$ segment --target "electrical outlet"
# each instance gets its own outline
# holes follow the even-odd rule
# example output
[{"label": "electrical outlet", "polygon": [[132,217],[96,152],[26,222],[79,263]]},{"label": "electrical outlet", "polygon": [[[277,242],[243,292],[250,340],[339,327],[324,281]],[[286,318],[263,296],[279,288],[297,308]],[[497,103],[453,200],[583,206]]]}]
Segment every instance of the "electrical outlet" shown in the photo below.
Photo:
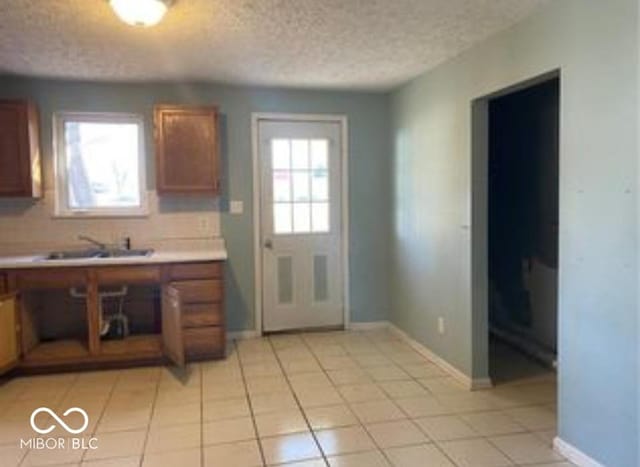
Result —
[{"label": "electrical outlet", "polygon": [[444,335],[445,333],[445,322],[443,317],[439,317],[438,320],[438,331],[440,335]]},{"label": "electrical outlet", "polygon": [[231,202],[230,200],[229,210],[230,214],[234,214],[236,215],[243,214],[243,201],[236,201],[232,200]]}]

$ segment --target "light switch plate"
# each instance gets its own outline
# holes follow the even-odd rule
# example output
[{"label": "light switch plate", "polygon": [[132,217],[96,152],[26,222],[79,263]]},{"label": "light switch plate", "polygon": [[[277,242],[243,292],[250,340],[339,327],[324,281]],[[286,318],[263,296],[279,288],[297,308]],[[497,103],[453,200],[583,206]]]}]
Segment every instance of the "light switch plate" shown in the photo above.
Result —
[{"label": "light switch plate", "polygon": [[229,210],[231,214],[243,214],[243,201],[237,201],[231,200],[229,206]]}]

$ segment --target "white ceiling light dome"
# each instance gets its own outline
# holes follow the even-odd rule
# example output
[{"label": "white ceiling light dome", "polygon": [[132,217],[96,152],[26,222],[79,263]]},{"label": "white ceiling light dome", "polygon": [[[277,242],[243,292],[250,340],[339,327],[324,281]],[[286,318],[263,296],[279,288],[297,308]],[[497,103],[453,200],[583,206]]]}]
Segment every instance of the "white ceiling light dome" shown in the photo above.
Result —
[{"label": "white ceiling light dome", "polygon": [[124,22],[133,26],[150,27],[159,23],[162,19],[173,2],[173,0],[109,0],[110,5],[120,19]]}]

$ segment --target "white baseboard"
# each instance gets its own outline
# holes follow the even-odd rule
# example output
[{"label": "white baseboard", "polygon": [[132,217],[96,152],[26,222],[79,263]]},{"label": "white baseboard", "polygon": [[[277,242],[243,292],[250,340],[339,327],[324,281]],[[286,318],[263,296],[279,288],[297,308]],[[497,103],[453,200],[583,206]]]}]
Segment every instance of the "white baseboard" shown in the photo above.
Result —
[{"label": "white baseboard", "polygon": [[391,323],[387,321],[373,321],[371,322],[353,322],[349,323],[348,329],[354,331],[367,331],[381,329],[388,329],[391,325]]},{"label": "white baseboard", "polygon": [[581,467],[606,467],[590,457],[572,445],[563,440],[559,437],[555,437],[553,443],[554,449],[563,456],[573,463]]},{"label": "white baseboard", "polygon": [[250,339],[255,338],[260,336],[259,332],[255,330],[246,330],[242,331],[227,332],[227,340],[231,341],[232,340],[239,340]]},{"label": "white baseboard", "polygon": [[[470,390],[477,389],[481,386],[485,387],[485,380],[479,381],[476,383],[468,376],[432,351],[428,348],[411,337],[405,332],[393,324],[388,325],[390,330],[416,351],[435,364]],[[489,380],[489,388],[491,384]]]},{"label": "white baseboard", "polygon": [[491,378],[486,377],[488,378],[472,378],[471,381],[471,385],[470,389],[473,391],[477,390],[490,389],[494,387],[493,383],[491,379]]},{"label": "white baseboard", "polygon": [[373,322],[351,322],[348,329],[355,331],[367,331],[381,329],[387,329],[396,335],[416,351],[435,364],[452,377],[459,381],[462,385],[471,390],[487,389],[494,386],[489,378],[481,378],[473,379],[468,376],[426,347],[412,338],[405,332],[390,322],[386,321],[375,321]]}]

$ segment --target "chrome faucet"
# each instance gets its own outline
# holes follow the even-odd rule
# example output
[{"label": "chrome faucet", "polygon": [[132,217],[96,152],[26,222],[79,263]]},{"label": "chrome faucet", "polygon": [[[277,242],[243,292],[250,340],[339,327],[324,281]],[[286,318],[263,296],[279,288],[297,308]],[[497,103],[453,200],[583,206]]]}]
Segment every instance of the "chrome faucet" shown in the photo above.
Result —
[{"label": "chrome faucet", "polygon": [[101,250],[106,250],[108,249],[108,245],[99,241],[96,240],[91,237],[84,235],[79,235],[77,240],[81,240],[86,241],[96,246]]}]

